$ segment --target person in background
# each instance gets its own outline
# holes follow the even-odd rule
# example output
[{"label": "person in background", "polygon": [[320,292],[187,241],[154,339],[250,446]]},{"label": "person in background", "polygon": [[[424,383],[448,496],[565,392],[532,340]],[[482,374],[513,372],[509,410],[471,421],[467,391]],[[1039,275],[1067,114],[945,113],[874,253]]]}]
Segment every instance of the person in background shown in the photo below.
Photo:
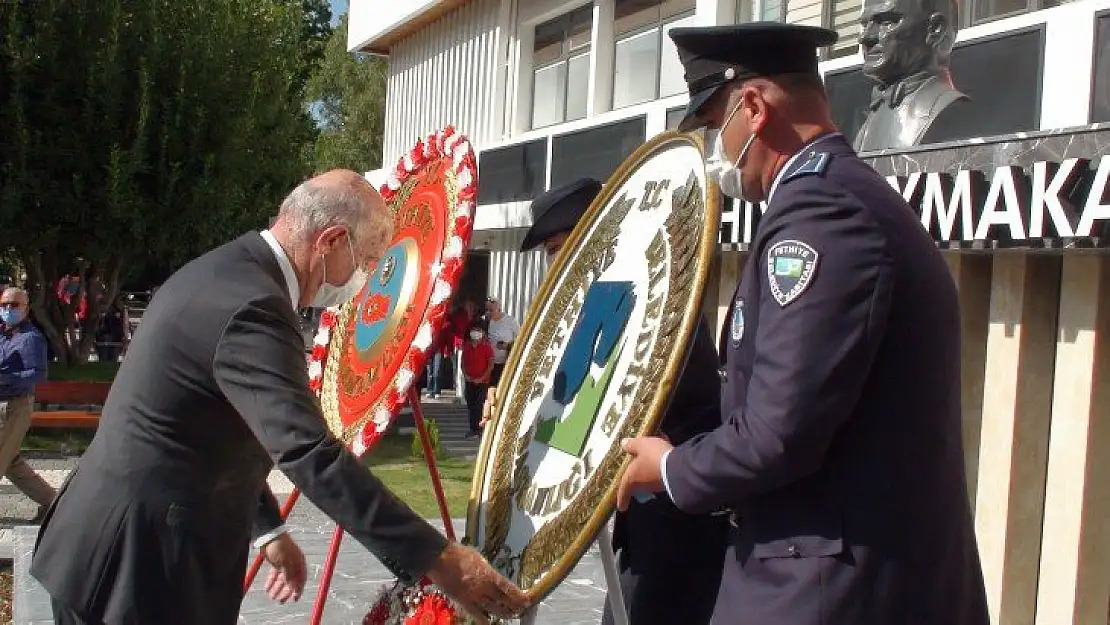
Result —
[{"label": "person in background", "polygon": [[476,306],[471,300],[465,300],[453,312],[449,322],[453,329],[453,352],[456,356],[452,365],[452,372],[456,397],[456,403],[463,402],[465,390],[465,377],[462,372],[461,351],[467,336],[468,329],[476,320]]},{"label": "person in background", "polygon": [[467,330],[467,339],[462,346],[461,357],[465,386],[465,399],[468,411],[470,430],[467,437],[480,436],[482,411],[494,366],[494,351],[480,324],[475,323]]},{"label": "person in background", "polygon": [[11,480],[13,484],[39,506],[35,520],[40,521],[56,495],[55,490],[29,466],[20,454],[22,442],[30,426],[34,407],[34,386],[47,378],[47,343],[39,330],[32,325],[28,318],[28,293],[21,288],[6,288],[0,296],[0,472]]},{"label": "person in background", "polygon": [[96,343],[97,359],[101,362],[117,362],[126,344],[128,324],[123,298],[119,297],[102,314],[101,320],[97,327],[95,339]]},{"label": "person in background", "polygon": [[520,324],[516,319],[502,311],[499,301],[495,298],[489,297],[486,304],[487,318],[487,334],[494,348],[494,367],[489,384],[496,385],[499,381],[506,363],[512,345],[521,331]]}]

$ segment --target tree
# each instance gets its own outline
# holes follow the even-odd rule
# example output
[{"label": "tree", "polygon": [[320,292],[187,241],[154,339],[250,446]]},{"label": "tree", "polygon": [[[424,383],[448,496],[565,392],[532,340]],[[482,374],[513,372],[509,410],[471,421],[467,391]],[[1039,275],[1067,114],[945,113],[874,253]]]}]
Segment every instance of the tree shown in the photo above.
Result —
[{"label": "tree", "polygon": [[317,172],[335,168],[346,168],[361,172],[381,167],[386,88],[388,70],[385,61],[379,57],[347,51],[347,30],[348,16],[344,14],[328,40],[320,67],[308,82],[307,93],[308,99],[313,102],[320,126],[313,153],[313,161]]},{"label": "tree", "polygon": [[[17,0],[0,5],[0,249],[13,249],[26,270],[33,314],[63,364],[84,361],[92,348],[101,307],[115,299],[124,267],[153,257],[175,266],[240,232],[266,223],[283,194],[308,172],[304,152],[315,136],[296,78],[304,69],[300,54],[306,33],[301,1],[203,0]],[[60,278],[77,275],[78,292],[67,301],[55,293]],[[83,321],[77,322],[74,310],[83,297],[88,304]]]}]

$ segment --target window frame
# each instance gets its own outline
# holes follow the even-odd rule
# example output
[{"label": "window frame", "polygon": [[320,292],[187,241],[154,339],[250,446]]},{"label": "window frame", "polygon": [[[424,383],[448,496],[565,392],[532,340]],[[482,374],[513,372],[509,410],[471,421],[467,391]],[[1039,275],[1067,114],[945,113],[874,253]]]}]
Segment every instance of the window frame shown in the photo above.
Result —
[{"label": "window frame", "polygon": [[[613,77],[610,98],[610,106],[612,110],[618,110],[657,100],[664,96],[660,96],[662,63],[663,39],[666,35],[664,28],[673,23],[697,15],[695,6],[665,17],[661,11],[658,19],[653,22],[621,32],[614,27],[613,46]],[[653,77],[654,83],[652,91],[653,95],[645,100],[617,105],[617,96],[616,63],[618,45],[626,40],[654,31],[656,44]]]},{"label": "window frame", "polygon": [[[593,31],[596,26],[594,19],[594,4],[592,0],[550,19],[532,26],[533,34],[531,80],[532,103],[529,127],[534,130],[586,118],[586,114],[572,119],[568,118],[570,83],[570,60],[593,54],[592,43]],[[537,77],[539,72],[560,66],[563,80],[563,89],[558,93],[561,109],[561,113],[556,121],[536,125],[536,91]],[[535,33],[540,29],[561,21],[562,35],[560,41],[561,49],[558,57],[540,64],[535,62],[536,49],[535,44]],[[589,35],[586,42],[575,47],[572,43],[572,35],[576,16],[589,13]]]}]

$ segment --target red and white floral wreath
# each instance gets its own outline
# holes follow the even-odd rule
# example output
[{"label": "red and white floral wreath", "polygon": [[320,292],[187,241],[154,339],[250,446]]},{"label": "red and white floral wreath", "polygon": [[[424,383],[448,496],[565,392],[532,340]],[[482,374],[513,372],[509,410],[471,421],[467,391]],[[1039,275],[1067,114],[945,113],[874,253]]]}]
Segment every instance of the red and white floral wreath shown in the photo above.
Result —
[{"label": "red and white floral wreath", "polygon": [[[448,221],[449,230],[440,261],[430,267],[431,276],[435,281],[429,307],[392,385],[385,392],[385,397],[377,403],[371,418],[353,440],[352,451],[361,456],[372,449],[388,429],[406,400],[409,389],[424,365],[435,336],[435,328],[441,327],[463,267],[464,256],[471,236],[477,193],[477,163],[471,143],[465,135],[457,133],[452,125],[417,142],[410,151],[401,158],[379,191],[386,202],[391,204],[407,180],[430,162],[443,157],[449,157],[456,177],[458,192],[453,218]],[[339,319],[339,307],[331,307],[322,314],[308,362],[309,385],[317,395],[322,387],[324,369],[333,328]]]},{"label": "red and white floral wreath", "polygon": [[[431,160],[449,156],[457,178],[458,200],[441,260],[430,268],[435,283],[429,308],[408,352],[406,359],[383,401],[379,403],[373,416],[354,440],[353,451],[361,456],[371,450],[391,425],[426,359],[435,335],[433,329],[441,326],[463,266],[463,258],[471,237],[477,192],[477,165],[473,149],[468,139],[449,126],[416,144],[412,150],[401,158],[380,191],[384,200],[390,204],[407,180]],[[463,625],[473,622],[447,597],[424,579],[412,588],[397,582],[385,588],[364,620],[366,625],[402,625],[430,623],[437,625]],[[308,361],[309,385],[318,395],[322,386],[324,369],[333,329],[339,318],[339,306],[324,310]]]}]

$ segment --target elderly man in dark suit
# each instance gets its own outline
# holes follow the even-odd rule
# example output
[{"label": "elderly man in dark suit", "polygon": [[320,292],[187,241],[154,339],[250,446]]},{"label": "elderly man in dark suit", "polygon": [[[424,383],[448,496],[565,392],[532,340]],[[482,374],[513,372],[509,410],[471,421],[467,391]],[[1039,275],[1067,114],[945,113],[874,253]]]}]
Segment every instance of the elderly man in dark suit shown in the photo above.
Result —
[{"label": "elderly man in dark suit", "polygon": [[230,625],[237,621],[251,539],[276,569],[268,585],[277,600],[299,597],[306,575],[303,554],[283,530],[278,508],[265,480],[275,463],[309,498],[404,581],[427,575],[473,613],[516,614],[525,607],[525,595],[491,568],[477,552],[448,541],[397,498],[330,433],[309,386],[295,308],[334,306],[354,296],[391,239],[391,217],[381,197],[360,175],[349,171],[332,171],[300,185],[286,198],[270,231],[249,233],[187,264],[163,285],[147,310],[107,400],[97,435],[45,518],[31,569],[51,596],[57,624]]},{"label": "elderly man in dark suit", "polygon": [[658,438],[635,438],[624,445],[634,457],[618,488],[620,508],[638,491],[667,492],[681,510],[694,513],[731,508],[735,525],[715,611],[715,622],[733,625],[987,625],[989,621],[964,472],[961,440],[959,315],[956,290],[943,259],[907,204],[880,176],[858,158],[831,121],[814,49],[835,42],[835,32],[811,27],[757,23],[737,26],[670,30],[686,70],[691,98],[681,129],[719,129],[709,166],[725,195],[769,203],[752,245],[720,345],[724,360],[723,425],[678,447]]},{"label": "elderly man in dark suit", "polygon": [[[620,580],[630,625],[707,625],[711,616],[720,580],[729,527],[726,515],[690,514],[679,510],[666,495],[631,503],[627,512],[617,513],[614,524],[613,547],[619,551]],[[717,373],[718,360],[709,326],[703,318],[696,331],[683,373],[660,427],[662,434],[674,444],[680,444],[697,434],[710,431],[720,424],[720,386]],[[532,202],[533,224],[524,239],[521,250],[526,251],[542,246],[550,258],[556,255],[602,188],[600,181],[586,178],[549,190]],[[607,600],[602,624],[609,625],[615,621]]]}]

